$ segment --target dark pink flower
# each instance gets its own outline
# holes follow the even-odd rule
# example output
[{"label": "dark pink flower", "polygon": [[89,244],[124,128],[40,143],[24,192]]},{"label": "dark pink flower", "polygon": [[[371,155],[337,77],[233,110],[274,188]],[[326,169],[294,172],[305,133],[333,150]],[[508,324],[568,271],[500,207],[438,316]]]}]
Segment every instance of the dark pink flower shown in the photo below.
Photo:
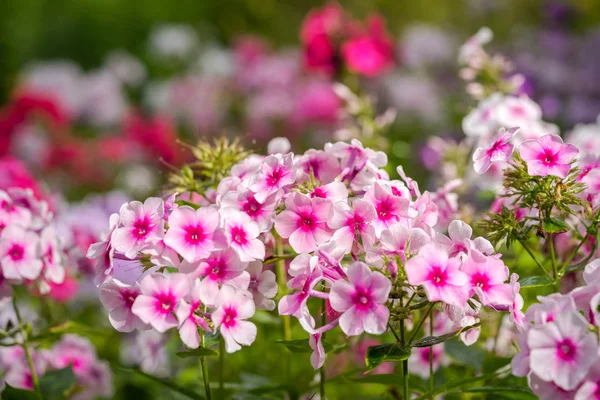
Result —
[{"label": "dark pink flower", "polygon": [[519,149],[522,158],[526,161],[528,168],[528,173],[533,176],[545,176],[552,175],[563,179],[567,177],[571,167],[571,163],[580,151],[574,145],[568,144],[564,144],[560,136],[549,134],[538,139],[532,140],[528,140],[522,143]]}]

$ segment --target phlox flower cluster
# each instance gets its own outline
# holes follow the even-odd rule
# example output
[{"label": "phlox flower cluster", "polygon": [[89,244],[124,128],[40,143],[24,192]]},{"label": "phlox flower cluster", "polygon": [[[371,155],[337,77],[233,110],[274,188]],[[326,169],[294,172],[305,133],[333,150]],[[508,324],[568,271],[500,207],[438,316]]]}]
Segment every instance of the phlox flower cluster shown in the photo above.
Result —
[{"label": "phlox flower cluster", "polygon": [[583,275],[585,285],[577,288],[565,294],[556,293],[548,296],[538,297],[539,302],[530,306],[525,315],[525,328],[518,338],[518,344],[520,351],[512,360],[513,374],[519,376],[527,376],[529,384],[533,392],[542,399],[591,399],[597,396],[600,383],[599,369],[598,338],[599,321],[598,308],[600,301],[600,260],[596,260],[586,266]]},{"label": "phlox flower cluster", "polygon": [[56,232],[53,213],[49,208],[47,203],[34,197],[33,193],[30,189],[10,188],[5,191],[0,190],[0,280],[2,296],[10,296],[12,285],[25,285],[33,292],[45,294],[49,292],[53,285],[61,284],[65,278],[65,267],[68,261],[67,255],[63,249],[61,241]]},{"label": "phlox flower cluster", "polygon": [[[105,361],[98,359],[95,348],[88,339],[72,334],[63,335],[61,340],[48,349],[40,349],[33,351],[31,355],[37,375],[42,378],[47,373],[65,368],[70,366],[75,376],[75,384],[78,388],[72,399],[81,400],[103,398],[111,398],[114,393],[112,383],[112,374],[109,364]],[[15,388],[33,390],[31,371],[28,365],[23,348],[18,346],[2,347],[0,351],[0,369],[3,373],[3,382]]]},{"label": "phlox flower cluster", "polygon": [[[176,327],[185,345],[194,349],[201,344],[200,332],[219,331],[225,340],[227,351],[232,352],[254,341],[257,331],[250,319],[257,309],[273,310],[276,291],[275,275],[268,267],[273,260],[291,259],[286,276],[288,292],[279,301],[278,314],[295,316],[310,336],[313,366],[318,369],[324,362],[323,334],[339,325],[345,335],[384,334],[390,322],[390,309],[396,305],[402,286],[409,286],[409,292],[432,303],[440,302],[455,328],[460,329],[477,324],[481,307],[511,312],[519,325],[521,320],[520,299],[515,275],[509,281],[509,271],[486,239],[472,237],[472,227],[457,219],[440,231],[438,206],[434,201],[437,195],[419,190],[418,185],[398,168],[402,180],[391,180],[384,168],[387,163],[386,154],[363,147],[359,141],[328,143],[323,150],[310,150],[301,155],[276,153],[265,157],[251,156],[233,167],[217,188],[195,198],[201,206],[178,202],[176,193],[166,200],[154,198],[126,203],[110,219],[110,227],[103,240],[91,246],[88,257],[95,260],[101,301],[110,312],[110,322],[118,330],[127,332],[152,328],[161,333]],[[115,260],[134,260],[144,265],[145,271],[134,282],[127,284],[114,277]],[[311,299],[327,303],[334,313],[328,321],[319,324],[308,306]],[[477,340],[478,329],[464,331],[463,340],[469,344]]]}]

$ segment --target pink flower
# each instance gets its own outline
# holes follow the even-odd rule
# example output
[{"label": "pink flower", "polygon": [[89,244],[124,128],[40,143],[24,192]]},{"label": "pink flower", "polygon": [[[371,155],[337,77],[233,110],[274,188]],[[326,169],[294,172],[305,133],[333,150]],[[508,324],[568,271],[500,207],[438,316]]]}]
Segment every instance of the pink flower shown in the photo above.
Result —
[{"label": "pink flower", "polygon": [[200,335],[198,331],[199,327],[205,331],[210,331],[208,324],[202,313],[202,303],[200,297],[202,291],[200,279],[196,279],[191,286],[191,290],[187,297],[179,302],[176,312],[176,315],[179,322],[179,334],[183,343],[190,348],[198,348],[200,344]]},{"label": "pink flower", "polygon": [[112,273],[113,265],[113,261],[115,249],[112,245],[112,236],[119,224],[119,215],[115,213],[110,216],[109,221],[109,227],[107,231],[103,232],[100,237],[101,241],[93,244],[88,248],[87,257],[88,259],[96,261],[95,269],[96,275],[94,279],[94,283],[99,286],[107,280]]},{"label": "pink flower", "polygon": [[[239,279],[243,273],[248,264],[247,262],[242,262],[236,252],[231,249],[226,249],[222,250],[215,250],[205,259],[196,264],[192,264],[182,263],[179,271],[190,275],[194,278],[199,277],[203,278],[200,286],[201,299],[206,304],[215,305],[219,291],[219,286],[229,283],[230,285],[235,286],[234,280]],[[247,283],[250,277],[245,277]]]},{"label": "pink flower", "polygon": [[184,259],[190,263],[194,263],[204,257],[208,256],[215,247],[213,236],[219,225],[220,220],[218,210],[212,207],[202,207],[197,210],[187,206],[176,208],[169,217],[169,228],[164,239],[165,244],[177,251]]},{"label": "pink flower", "polygon": [[361,74],[368,77],[378,76],[393,66],[394,62],[394,47],[393,43],[385,31],[385,25],[383,20],[380,16],[376,15],[370,17],[368,23],[368,32],[355,36],[344,43],[342,47],[342,55],[350,71]]},{"label": "pink flower", "polygon": [[[312,268],[308,264],[308,268],[301,272],[299,267],[297,274],[288,283],[288,287],[299,290],[289,295],[283,296],[279,302],[278,307],[278,311],[280,315],[292,315],[296,317],[307,332],[314,334],[314,318],[311,316],[307,306],[307,302],[310,296],[311,292],[318,283],[322,281],[323,275],[320,269]],[[297,257],[300,263],[303,264],[305,263],[300,261],[309,261],[311,256],[303,254]]]},{"label": "pink flower", "polygon": [[371,221],[373,221],[377,216],[374,206],[369,202],[362,199],[357,199],[352,202],[351,208],[346,202],[339,202],[334,204],[333,209],[333,216],[328,222],[329,227],[335,230],[332,240],[344,249],[345,253],[350,253],[354,245],[357,244],[356,237],[357,234],[362,236],[366,234]]},{"label": "pink flower", "polygon": [[146,200],[143,204],[138,201],[131,202],[122,206],[120,212],[120,221],[123,226],[115,230],[112,236],[112,243],[118,251],[125,253],[126,257],[132,259],[136,257],[137,253],[151,243],[162,238],[164,223],[163,217],[164,213],[164,204],[162,199],[153,197]]},{"label": "pink flower", "polygon": [[486,148],[481,147],[477,148],[473,155],[474,167],[475,171],[479,174],[485,173],[490,167],[493,162],[501,161],[505,162],[509,161],[514,150],[514,146],[509,143],[512,139],[519,128],[512,128],[508,130],[501,128],[496,135],[494,141]]},{"label": "pink flower", "polygon": [[15,224],[4,229],[0,234],[0,264],[3,274],[6,279],[22,280],[23,279],[33,280],[39,277],[42,270],[43,264],[40,258],[39,245],[40,240],[38,235],[33,232],[27,231]]},{"label": "pink flower", "polygon": [[272,195],[266,198],[262,203],[257,200],[254,193],[249,190],[244,191],[232,191],[226,194],[221,202],[221,208],[230,207],[246,213],[258,226],[261,232],[266,232],[271,230],[275,213],[276,199],[276,195]]},{"label": "pink flower", "polygon": [[171,328],[177,327],[178,323],[175,314],[176,308],[179,301],[189,294],[190,288],[190,284],[188,278],[185,274],[178,273],[162,274],[155,273],[145,276],[139,284],[141,293],[137,297],[134,302],[132,307],[132,311],[140,320],[146,324],[150,324],[153,328],[162,333]]},{"label": "pink flower", "polygon": [[256,175],[252,183],[249,188],[255,195],[256,200],[262,203],[272,194],[278,193],[280,189],[288,186],[294,183],[296,179],[293,167],[293,153],[283,155],[272,155],[265,158],[262,164],[260,172]]},{"label": "pink flower", "polygon": [[358,335],[365,331],[371,334],[383,334],[386,330],[389,317],[389,311],[385,305],[391,288],[391,283],[381,272],[372,272],[368,266],[361,262],[354,262],[348,269],[347,273],[349,281],[339,280],[333,283],[330,294],[330,300],[331,306],[335,311],[343,313],[339,321],[341,329],[349,336]]},{"label": "pink flower", "polygon": [[441,301],[445,303],[459,307],[465,307],[468,297],[468,289],[466,285],[469,280],[468,276],[459,269],[460,265],[460,261],[456,258],[449,258],[445,250],[437,245],[431,244],[424,247],[420,250],[418,255],[408,260],[405,266],[405,270],[408,278],[408,282],[412,285],[422,285],[424,286],[429,302]]},{"label": "pink flower", "polygon": [[406,251],[409,247],[412,254],[417,253],[419,249],[431,242],[431,238],[420,228],[414,228],[410,229],[401,224],[396,224],[391,227],[383,231],[381,235],[379,246],[375,247],[374,251],[379,251],[381,257],[384,255],[389,257],[394,256],[398,256],[403,263],[406,258]]},{"label": "pink flower", "polygon": [[298,192],[289,195],[285,200],[286,209],[277,216],[275,220],[275,230],[284,238],[289,238],[289,242],[293,249],[298,253],[305,253],[314,251],[318,245],[325,243],[330,239],[333,233],[327,224],[332,215],[332,205],[329,201],[317,198],[311,198]]},{"label": "pink flower", "polygon": [[65,270],[62,264],[62,261],[60,249],[58,242],[58,238],[52,226],[48,226],[43,229],[40,235],[40,246],[42,255],[43,267],[43,273],[45,280],[51,282],[59,284],[65,279]]},{"label": "pink flower", "polygon": [[348,191],[345,185],[341,182],[336,181],[316,188],[308,195],[312,198],[320,198],[329,200],[334,203],[347,200],[348,196]]},{"label": "pink flower", "polygon": [[516,326],[519,331],[522,331],[525,327],[525,314],[521,311],[524,305],[524,300],[520,293],[520,284],[518,281],[519,276],[515,273],[513,273],[510,278],[510,285],[512,289],[514,298],[513,302],[509,309],[510,313],[510,319]]},{"label": "pink flower", "polygon": [[132,307],[140,292],[139,286],[136,282],[133,286],[127,285],[116,279],[111,279],[100,287],[99,294],[100,300],[105,308],[109,311],[109,320],[112,326],[119,332],[130,332],[135,329],[144,330],[146,327],[137,316],[133,314]]},{"label": "pink flower", "polygon": [[580,151],[574,145],[568,144],[564,144],[560,136],[549,134],[538,139],[532,140],[528,140],[522,143],[519,150],[522,158],[527,164],[529,174],[533,176],[546,176],[550,175],[565,179],[571,168],[570,164]]},{"label": "pink flower", "polygon": [[375,182],[365,193],[364,199],[370,202],[375,207],[376,213],[376,217],[371,224],[374,228],[377,237],[380,237],[382,231],[398,222],[403,218],[408,218],[415,217],[416,213],[410,207],[410,199],[399,197],[391,193],[391,188],[389,191],[379,183]]},{"label": "pink flower", "polygon": [[534,327],[529,331],[527,344],[530,350],[530,362],[532,371],[543,381],[552,382],[564,390],[574,390],[586,376],[589,369],[598,359],[597,342],[593,334],[588,331],[588,323],[577,313],[570,312],[557,315],[555,321]]},{"label": "pink flower", "polygon": [[223,219],[223,229],[227,245],[237,253],[242,262],[248,262],[265,259],[265,247],[263,242],[259,240],[260,230],[257,224],[245,213],[226,208],[221,210],[221,215]]},{"label": "pink flower", "polygon": [[270,311],[275,308],[275,302],[271,299],[277,294],[277,283],[275,274],[269,270],[263,270],[262,262],[256,261],[249,264],[246,270],[249,273],[250,277],[249,289],[253,295],[256,308]]},{"label": "pink flower", "polygon": [[321,150],[309,149],[299,159],[297,163],[298,166],[303,172],[302,180],[309,180],[310,174],[322,184],[332,183],[336,177],[342,172],[339,160],[333,155],[327,152]]},{"label": "pink flower", "polygon": [[508,269],[501,260],[494,257],[487,257],[475,250],[471,253],[460,269],[469,277],[470,295],[476,294],[483,305],[490,306],[509,306],[513,304],[514,298],[514,294],[511,286],[503,282],[508,279],[509,273]]},{"label": "pink flower", "polygon": [[408,361],[409,363],[409,369],[415,374],[423,378],[428,378],[430,375],[430,353],[433,352],[433,368],[434,374],[440,367],[449,365],[450,361],[444,351],[444,344],[442,343],[437,345],[429,347],[424,347],[420,348],[416,347],[412,349],[412,353]]},{"label": "pink flower", "polygon": [[494,251],[493,247],[490,242],[483,238],[476,238],[475,240],[471,240],[472,232],[473,232],[471,227],[463,221],[459,220],[453,220],[448,227],[449,238],[441,233],[437,233],[435,240],[441,246],[446,249],[449,257],[455,257],[457,256],[464,259],[468,255],[472,249],[476,249],[485,255],[491,255]]},{"label": "pink flower", "polygon": [[241,345],[249,346],[253,343],[256,337],[257,329],[254,324],[246,320],[254,315],[255,311],[255,306],[251,294],[246,291],[235,290],[232,286],[226,285],[221,288],[219,296],[220,304],[218,309],[213,312],[211,317],[215,325],[215,331],[218,327],[225,341],[226,349],[227,353],[232,353],[241,349]]},{"label": "pink flower", "polygon": [[507,96],[497,105],[495,118],[501,126],[523,126],[532,121],[540,120],[542,116],[542,111],[539,105],[526,96],[514,97],[516,96]]}]

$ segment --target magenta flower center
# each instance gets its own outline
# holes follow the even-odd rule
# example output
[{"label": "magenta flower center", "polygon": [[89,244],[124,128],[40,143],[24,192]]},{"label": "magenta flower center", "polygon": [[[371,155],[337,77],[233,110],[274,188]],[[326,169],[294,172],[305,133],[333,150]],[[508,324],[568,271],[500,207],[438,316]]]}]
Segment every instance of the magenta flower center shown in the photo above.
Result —
[{"label": "magenta flower center", "polygon": [[261,211],[261,207],[260,203],[258,203],[254,197],[251,197],[243,204],[242,209],[246,214],[252,217],[258,215]]},{"label": "magenta flower center", "polygon": [[236,322],[237,312],[234,308],[230,307],[229,307],[224,310],[223,322],[222,322],[226,327],[230,327],[234,326]]},{"label": "magenta flower center", "polygon": [[202,226],[197,225],[195,226],[189,226],[185,228],[186,234],[186,240],[187,242],[195,245],[204,241],[205,237],[204,230],[203,232]]},{"label": "magenta flower center", "polygon": [[383,221],[386,221],[394,218],[395,216],[393,213],[394,209],[390,202],[386,200],[379,202],[378,203],[376,207],[376,211],[379,219]]},{"label": "magenta flower center", "polygon": [[125,289],[121,292],[121,296],[122,300],[128,309],[131,309],[134,302],[138,295],[138,293],[137,292],[126,289]]},{"label": "magenta flower center", "polygon": [[312,198],[325,198],[327,197],[325,191],[321,188],[315,188],[311,195]]},{"label": "magenta flower center", "polygon": [[219,258],[214,258],[207,261],[209,267],[208,269],[208,273],[211,279],[215,280],[220,281],[227,270],[226,266],[225,261]]},{"label": "magenta flower center", "polygon": [[474,275],[473,275],[471,279],[471,282],[474,287],[480,287],[483,291],[487,291],[489,287],[489,277],[483,274],[478,273]]},{"label": "magenta flower center", "polygon": [[151,229],[151,223],[147,217],[142,218],[144,219],[140,219],[136,221],[133,225],[133,233],[138,239],[142,239],[146,237],[150,231]]},{"label": "magenta flower center", "polygon": [[299,217],[297,224],[299,228],[302,228],[306,230],[312,230],[315,226],[317,222],[315,217],[314,214],[310,213],[301,213],[300,212]]},{"label": "magenta flower center", "polygon": [[561,360],[566,361],[572,361],[575,357],[577,352],[577,348],[571,339],[567,338],[557,344],[557,355]]},{"label": "magenta flower center", "polygon": [[175,307],[177,302],[175,296],[171,293],[161,293],[156,296],[156,301],[155,306],[157,311],[163,314],[167,314],[172,312]]},{"label": "magenta flower center", "polygon": [[552,165],[556,163],[557,159],[556,155],[551,152],[547,149],[540,157],[540,161],[546,165]]},{"label": "magenta flower center", "polygon": [[371,295],[369,291],[363,288],[357,288],[355,292],[352,297],[352,303],[357,307],[363,309],[369,309],[372,303],[372,299]]},{"label": "magenta flower center", "polygon": [[233,226],[230,231],[231,235],[232,241],[240,245],[245,245],[248,241],[246,237],[246,233],[244,229],[241,227],[237,226]]},{"label": "magenta flower center", "polygon": [[445,270],[443,270],[438,266],[433,266],[430,273],[428,278],[430,282],[431,282],[436,286],[445,286],[446,284],[447,278],[447,274]]},{"label": "magenta flower center", "polygon": [[23,259],[24,257],[24,247],[19,244],[13,244],[13,245],[9,251],[8,254],[10,256],[13,261],[19,261]]},{"label": "magenta flower center", "polygon": [[277,167],[267,176],[266,181],[269,186],[277,186],[284,174],[283,168]]}]

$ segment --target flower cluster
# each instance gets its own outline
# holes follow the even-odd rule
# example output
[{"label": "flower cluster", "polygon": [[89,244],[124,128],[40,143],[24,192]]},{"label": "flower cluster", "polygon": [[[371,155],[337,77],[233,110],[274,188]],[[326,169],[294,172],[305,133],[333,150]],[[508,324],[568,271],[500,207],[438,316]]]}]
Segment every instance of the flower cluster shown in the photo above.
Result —
[{"label": "flower cluster", "polygon": [[365,25],[348,17],[337,3],[332,3],[320,9],[311,11],[304,21],[301,31],[301,38],[303,46],[305,66],[309,69],[321,72],[329,76],[340,73],[341,69],[345,67],[352,72],[371,77],[380,75],[394,65],[394,46],[385,29],[385,21],[378,15],[373,15],[369,17]]},{"label": "flower cluster", "polygon": [[0,190],[0,267],[2,291],[3,295],[10,295],[12,285],[26,285],[34,292],[48,293],[54,285],[61,284],[65,278],[65,266],[67,258],[53,224],[53,215],[45,201],[37,200],[30,189],[10,188],[6,191]]},{"label": "flower cluster", "polygon": [[[287,287],[292,291],[281,298],[277,307],[280,315],[294,315],[309,334],[313,367],[323,366],[325,354],[322,340],[324,333],[339,325],[346,335],[383,334],[390,324],[397,324],[413,299],[428,302],[431,309],[439,301],[457,330],[465,330],[461,337],[470,344],[477,340],[479,315],[482,306],[513,313],[516,324],[521,324],[521,301],[515,275],[509,280],[509,271],[486,238],[472,238],[472,227],[460,220],[450,222],[447,237],[439,227],[440,213],[436,201],[444,194],[421,193],[417,184],[397,168],[402,180],[390,180],[383,167],[387,164],[386,154],[363,147],[359,141],[328,143],[323,150],[310,150],[300,155],[276,153],[265,157],[252,156],[232,167],[231,174],[201,196],[185,196],[196,202],[180,201],[176,194],[165,200],[155,198],[123,204],[119,214],[113,214],[105,239],[91,247],[88,256],[95,260],[101,300],[109,311],[111,324],[119,331],[153,328],[160,333],[176,327],[183,342],[192,349],[202,345],[200,331],[219,331],[224,338],[229,353],[251,344],[256,337],[256,326],[247,320],[259,309],[273,310],[276,291],[275,274],[262,263],[281,262],[290,257]],[[118,260],[135,260],[144,267],[130,283],[125,283],[113,276],[118,270]],[[308,306],[312,298],[331,307],[333,318],[318,324]]]},{"label": "flower cluster", "polygon": [[[49,349],[40,349],[31,353],[33,364],[38,376],[43,380],[46,373],[50,378],[53,371],[60,370],[70,366],[75,377],[76,394],[71,398],[79,400],[102,398],[109,398],[113,397],[112,374],[111,369],[106,361],[98,359],[95,348],[88,339],[72,334],[68,334],[63,337]],[[0,351],[0,369],[3,373],[4,382],[14,388],[33,390],[31,371],[22,346],[14,346],[12,347],[3,347]]]},{"label": "flower cluster", "polygon": [[538,298],[539,302],[529,307],[525,316],[526,325],[518,340],[520,351],[512,360],[513,374],[520,376],[527,376],[532,391],[542,399],[584,399],[593,398],[598,392],[599,384],[598,367],[600,360],[598,353],[598,306],[600,302],[600,260],[596,260],[586,266],[583,275],[585,285],[577,288],[566,294],[555,294]]}]

